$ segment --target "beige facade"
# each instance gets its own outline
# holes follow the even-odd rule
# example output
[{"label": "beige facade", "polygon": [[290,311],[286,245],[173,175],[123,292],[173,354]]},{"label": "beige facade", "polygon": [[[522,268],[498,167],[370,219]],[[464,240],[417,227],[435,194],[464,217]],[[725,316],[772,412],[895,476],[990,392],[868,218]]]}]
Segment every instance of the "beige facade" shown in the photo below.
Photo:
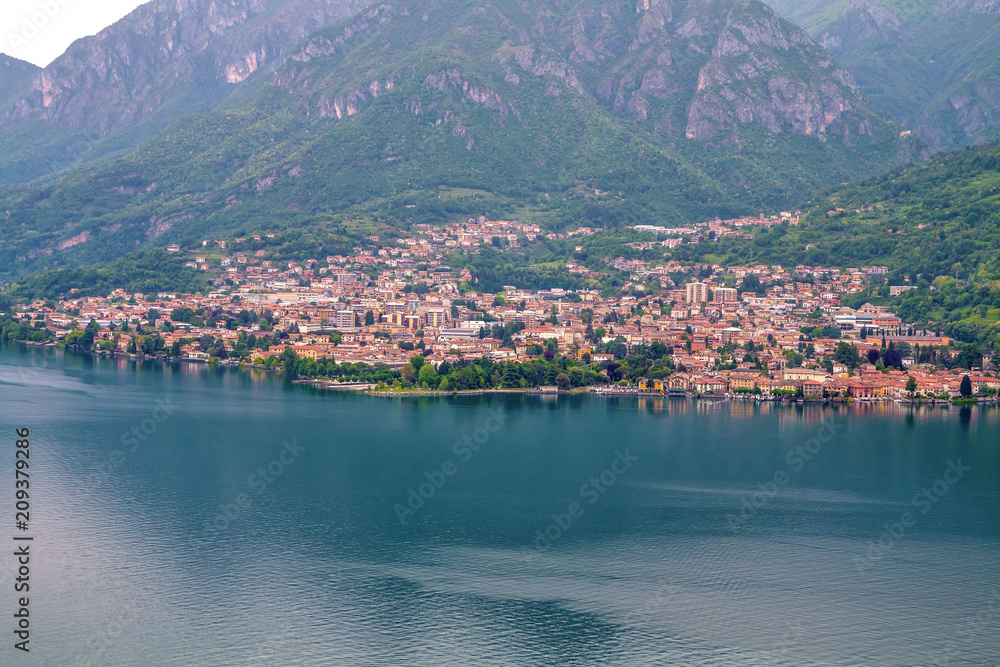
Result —
[{"label": "beige facade", "polygon": [[721,288],[721,287],[714,290],[713,297],[713,301],[717,303],[725,303],[736,302],[738,299],[738,291],[733,288]]},{"label": "beige facade", "polygon": [[708,288],[706,284],[702,283],[690,283],[686,285],[686,300],[688,304],[697,304],[705,302],[708,300]]},{"label": "beige facade", "polygon": [[802,368],[785,368],[783,372],[783,379],[786,381],[816,381],[823,382],[827,376],[826,372],[822,370],[817,370]]}]

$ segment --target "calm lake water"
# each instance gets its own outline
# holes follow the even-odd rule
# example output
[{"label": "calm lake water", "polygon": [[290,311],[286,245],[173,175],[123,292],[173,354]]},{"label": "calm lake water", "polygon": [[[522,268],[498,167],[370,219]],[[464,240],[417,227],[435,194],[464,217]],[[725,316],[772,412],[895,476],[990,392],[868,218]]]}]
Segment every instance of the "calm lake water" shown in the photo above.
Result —
[{"label": "calm lake water", "polygon": [[0,557],[0,608],[6,621],[0,664],[49,665],[997,665],[1000,661],[1000,412],[993,408],[908,410],[894,406],[832,408],[621,398],[496,396],[443,399],[381,399],[296,386],[257,372],[101,359],[8,346],[0,350],[0,498],[5,509],[0,538],[13,545],[14,428],[31,428],[31,654],[13,650],[13,559]]}]

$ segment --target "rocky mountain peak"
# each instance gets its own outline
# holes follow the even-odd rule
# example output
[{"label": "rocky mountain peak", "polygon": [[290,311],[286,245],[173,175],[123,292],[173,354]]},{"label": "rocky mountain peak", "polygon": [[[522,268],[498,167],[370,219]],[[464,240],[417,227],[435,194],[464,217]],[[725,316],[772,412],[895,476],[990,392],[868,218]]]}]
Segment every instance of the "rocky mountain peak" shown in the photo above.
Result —
[{"label": "rocky mountain peak", "polygon": [[4,54],[0,54],[0,106],[12,96],[20,92],[42,69],[35,65]]},{"label": "rocky mountain peak", "polygon": [[[3,143],[4,129],[27,123],[42,128],[59,128],[76,134],[71,150],[64,145],[52,151],[38,147],[46,153],[56,153],[55,163],[60,167],[120,147],[122,142],[105,141],[103,150],[99,145],[102,139],[120,131],[139,138],[152,136],[182,114],[209,111],[234,92],[234,84],[243,84],[261,69],[273,72],[302,39],[367,4],[366,0],[152,0],[92,37],[76,40],[67,51],[20,88],[0,117],[0,147]],[[31,178],[52,165],[27,162],[10,171]]]},{"label": "rocky mountain peak", "polygon": [[938,9],[937,15],[942,18],[951,18],[965,14],[1000,14],[1000,0],[944,0]]},{"label": "rocky mountain peak", "polygon": [[867,107],[850,73],[835,65],[830,57],[806,34],[754,0],[743,0],[733,7],[713,49],[711,58],[699,72],[697,94],[688,109],[686,136],[692,139],[737,141],[739,125],[758,124],[773,133],[789,132],[815,137],[825,142],[829,136],[839,136],[842,141],[849,144],[853,137],[871,136],[871,123],[861,112]]}]

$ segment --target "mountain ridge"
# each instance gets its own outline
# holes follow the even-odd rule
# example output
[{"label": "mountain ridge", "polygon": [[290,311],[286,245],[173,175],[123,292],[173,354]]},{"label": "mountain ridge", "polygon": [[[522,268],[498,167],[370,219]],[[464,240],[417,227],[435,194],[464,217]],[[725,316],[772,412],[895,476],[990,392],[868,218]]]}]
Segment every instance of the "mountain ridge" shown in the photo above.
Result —
[{"label": "mountain ridge", "polygon": [[[25,263],[24,271],[110,260],[132,250],[252,227],[309,228],[318,249],[345,241],[345,230],[363,220],[397,232],[413,222],[476,214],[486,205],[499,214],[531,216],[553,228],[583,224],[610,227],[644,221],[705,219],[788,205],[816,187],[883,170],[912,158],[920,144],[899,138],[900,127],[874,109],[832,59],[803,32],[755,0],[529,3],[505,0],[480,4],[457,0],[420,0],[403,5],[375,4],[288,47],[272,70],[261,66],[237,85],[245,91],[202,113],[183,116],[133,149],[55,177],[0,190],[0,204],[11,213],[0,239],[0,257]],[[481,195],[443,201],[440,187],[472,189]],[[292,0],[283,9],[308,6],[306,0]]]},{"label": "mountain ridge", "polygon": [[848,69],[875,104],[922,138],[933,151],[945,151],[976,143],[986,143],[1000,139],[1000,54],[996,46],[1000,41],[1000,4],[994,0],[929,0],[923,3],[906,0],[768,0],[770,5],[802,27]]},{"label": "mountain ridge", "polygon": [[0,54],[0,105],[4,104],[19,93],[41,70],[38,66],[5,54]]},{"label": "mountain ridge", "polygon": [[42,70],[0,116],[0,149],[12,156],[0,167],[0,182],[21,182],[136,146],[182,116],[215,109],[236,93],[232,84],[243,83],[250,88],[257,70],[268,71],[292,46],[312,32],[333,23],[365,4],[368,0],[234,0],[224,3],[211,0],[152,0],[92,37],[76,40],[66,52]]}]

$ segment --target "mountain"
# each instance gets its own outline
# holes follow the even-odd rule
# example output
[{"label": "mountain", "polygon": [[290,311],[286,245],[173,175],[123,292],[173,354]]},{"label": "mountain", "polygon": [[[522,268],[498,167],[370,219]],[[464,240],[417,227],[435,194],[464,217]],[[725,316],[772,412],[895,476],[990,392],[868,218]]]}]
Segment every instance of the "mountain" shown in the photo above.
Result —
[{"label": "mountain", "polygon": [[[815,194],[806,205],[819,207],[810,220],[814,226],[839,227],[849,231],[839,239],[829,235],[827,245],[850,244],[852,257],[876,254],[891,268],[889,283],[917,287],[891,298],[886,287],[878,295],[857,295],[855,307],[865,299],[889,306],[906,321],[922,323],[960,341],[982,345],[1000,352],[1000,144],[967,148],[938,156],[927,162],[846,187],[833,188]],[[836,211],[828,218],[824,210]]]},{"label": "mountain", "polygon": [[[725,236],[671,249],[669,259],[727,266],[770,265],[841,268],[885,265],[888,275],[876,278],[869,289],[841,297],[842,305],[858,308],[867,302],[886,306],[906,321],[967,343],[978,343],[1000,354],[1000,144],[995,143],[938,154],[925,161],[857,182],[822,188],[797,204],[806,213],[797,225],[779,224],[768,230],[755,229],[751,237]],[[584,241],[584,251],[597,260],[619,256],[663,259],[662,249],[640,250],[600,239],[609,251],[601,253],[597,235]],[[906,286],[914,288],[892,296],[889,286]]]},{"label": "mountain", "polygon": [[96,35],[75,41],[65,53],[27,82],[22,79],[12,82],[19,95],[0,114],[0,183],[22,182],[131,147],[159,132],[181,116],[218,109],[261,84],[280,66],[291,49],[312,32],[334,23],[365,5],[365,0],[153,0]]},{"label": "mountain", "polygon": [[[397,232],[416,222],[435,223],[482,212],[537,220],[552,228],[581,223],[610,227],[642,221],[687,221],[788,205],[816,187],[876,173],[909,160],[921,147],[866,99],[851,76],[802,31],[756,0],[595,0],[567,2],[428,0],[371,6],[334,25],[311,31],[345,6],[302,0],[275,5],[231,3],[228,15],[208,0],[146,5],[43,70],[25,94],[9,108],[0,132],[16,150],[5,159],[5,174],[40,173],[64,163],[67,148],[84,141],[78,162],[153,135],[133,148],[66,173],[0,190],[0,210],[10,210],[0,238],[0,259],[28,270],[112,260],[131,250],[229,233],[294,229],[302,251],[317,255],[355,243],[360,229]],[[107,74],[89,53],[120,54],[120,74]],[[38,146],[64,157],[40,162],[34,156]]]},{"label": "mountain", "polygon": [[995,0],[841,0],[767,0],[778,11],[805,29],[851,72],[861,89],[880,107],[921,137],[936,152],[972,144],[994,141],[1000,138],[1000,21],[1000,3]]},{"label": "mountain", "polygon": [[925,281],[925,286],[939,277],[950,277],[992,288],[985,293],[1000,302],[1000,220],[1000,143],[942,153],[928,160],[857,182],[820,189],[798,204],[807,213],[796,227],[758,234],[748,243],[728,238],[719,243],[705,245],[715,254],[733,253],[728,263],[770,262],[842,267],[886,264],[892,284]]},{"label": "mountain", "polygon": [[4,54],[0,54],[0,105],[4,104],[21,91],[41,69],[35,65]]}]

